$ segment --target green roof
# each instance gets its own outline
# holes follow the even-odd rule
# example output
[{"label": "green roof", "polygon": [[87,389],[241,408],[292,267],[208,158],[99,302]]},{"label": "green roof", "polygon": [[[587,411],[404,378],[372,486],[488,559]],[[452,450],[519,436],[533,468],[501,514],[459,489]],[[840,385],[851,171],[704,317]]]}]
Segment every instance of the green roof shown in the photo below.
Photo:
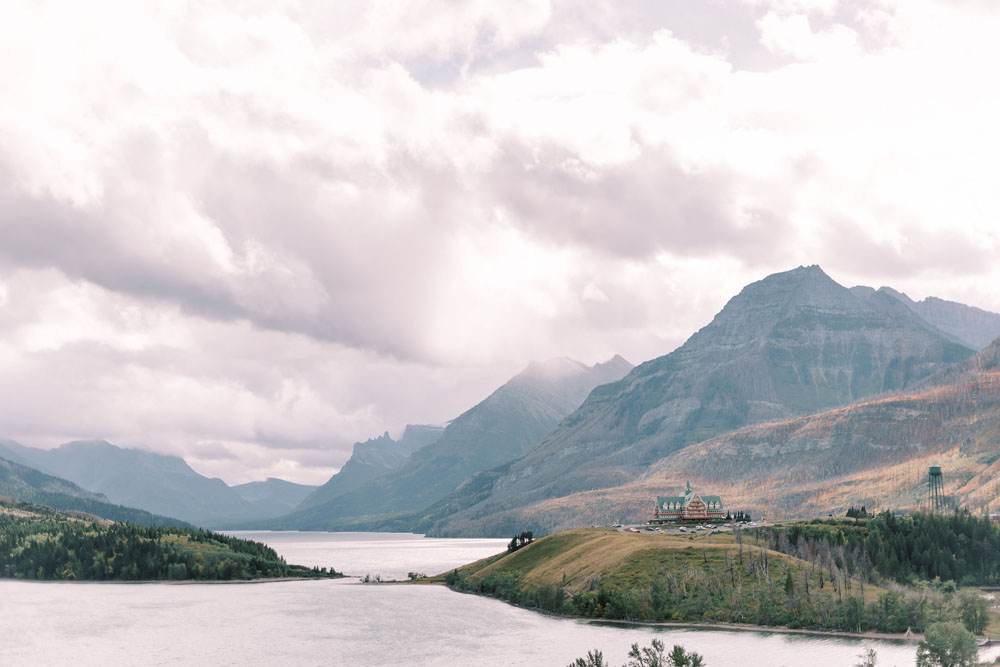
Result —
[{"label": "green roof", "polygon": [[685,508],[692,497],[697,494],[706,505],[713,505],[712,510],[717,511],[723,509],[723,504],[720,496],[716,495],[702,495],[693,493],[682,496],[657,496],[656,503],[658,509],[663,509],[664,504],[676,504],[678,509]]}]

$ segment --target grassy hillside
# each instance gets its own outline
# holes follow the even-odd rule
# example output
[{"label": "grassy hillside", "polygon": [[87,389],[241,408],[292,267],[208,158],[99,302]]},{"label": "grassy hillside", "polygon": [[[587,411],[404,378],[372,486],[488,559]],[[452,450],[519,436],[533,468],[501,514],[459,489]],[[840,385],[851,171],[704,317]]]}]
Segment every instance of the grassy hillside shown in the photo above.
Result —
[{"label": "grassy hillside", "polygon": [[889,632],[917,631],[933,621],[959,616],[960,597],[952,592],[900,587],[895,584],[876,585],[853,576],[843,560],[816,558],[811,562],[770,549],[765,539],[758,545],[753,535],[725,534],[686,536],[622,533],[608,529],[586,528],[549,535],[521,549],[477,562],[438,577],[454,589],[488,595],[521,605],[581,617],[657,622],[719,622],[854,631],[877,630]]},{"label": "grassy hillside", "polygon": [[272,549],[263,544],[197,529],[117,523],[81,514],[64,512],[26,502],[0,499],[0,577],[51,580],[224,580],[281,577],[340,576],[335,573],[289,565]]}]

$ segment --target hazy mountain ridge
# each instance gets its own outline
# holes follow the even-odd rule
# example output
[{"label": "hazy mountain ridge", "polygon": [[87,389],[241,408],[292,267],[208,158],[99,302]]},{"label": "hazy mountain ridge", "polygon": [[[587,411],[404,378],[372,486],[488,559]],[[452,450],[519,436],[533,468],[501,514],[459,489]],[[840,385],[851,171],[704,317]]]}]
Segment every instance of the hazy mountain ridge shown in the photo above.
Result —
[{"label": "hazy mountain ridge", "polygon": [[6,458],[0,458],[0,495],[6,495],[21,500],[31,501],[32,498],[22,495],[31,491],[40,491],[105,502],[109,499],[105,495],[92,492],[82,488],[68,480],[49,475],[37,470]]},{"label": "hazy mountain ridge", "polygon": [[419,425],[407,425],[401,438],[397,441],[393,440],[387,431],[380,437],[361,442],[355,443],[351,457],[337,473],[305,498],[295,507],[288,508],[287,512],[297,509],[306,509],[327,503],[335,498],[358,488],[370,481],[399,468],[412,453],[439,440],[445,429],[443,426]]},{"label": "hazy mountain ridge", "polygon": [[269,526],[324,528],[336,524],[338,519],[417,511],[438,501],[458,486],[469,476],[508,463],[528,451],[563,418],[582,402],[595,386],[617,379],[631,368],[630,364],[618,355],[607,362],[590,367],[566,357],[533,363],[479,403],[449,423],[439,440],[413,453],[400,469],[372,480],[361,487],[323,504],[302,509]]},{"label": "hazy mountain ridge", "polygon": [[752,424],[809,414],[870,396],[900,390],[974,354],[972,349],[955,341],[886,294],[860,295],[839,285],[814,265],[776,274],[747,286],[707,325],[672,353],[640,365],[620,381],[599,387],[534,450],[512,464],[507,472],[496,480],[491,495],[436,525],[432,532],[453,534],[461,524],[492,534],[498,531],[491,526],[509,526],[504,514],[549,498],[624,484],[642,474],[650,464],[686,446]]},{"label": "hazy mountain ridge", "polygon": [[888,287],[883,287],[879,290],[899,300],[929,323],[978,350],[983,349],[998,337],[1000,337],[1000,314],[959,303],[934,297],[928,297],[917,303],[904,294]]},{"label": "hazy mountain ridge", "polygon": [[268,478],[264,481],[257,481],[231,486],[233,490],[250,505],[253,516],[264,518],[279,516],[292,510],[296,507],[309,495],[315,491],[318,487],[314,485],[303,485],[276,478]]},{"label": "hazy mountain ridge", "polygon": [[229,520],[254,518],[254,508],[235,491],[218,478],[207,478],[197,473],[180,457],[118,447],[105,441],[74,441],[49,450],[18,446],[15,451],[27,464],[51,475],[67,479],[84,488],[104,495],[112,503],[141,509],[157,514],[176,517],[197,525],[210,526]]},{"label": "hazy mountain ridge", "polygon": [[[634,509],[651,482],[674,485],[677,471],[707,484],[731,486],[735,499],[758,478],[803,486],[869,475],[864,459],[878,465],[948,451],[945,433],[953,408],[928,402],[937,388],[959,386],[1000,354],[995,343],[972,358],[974,346],[1000,323],[999,314],[931,297],[919,303],[888,287],[845,289],[814,265],[776,274],[746,286],[709,323],[673,352],[634,367],[619,356],[591,367],[566,357],[533,363],[446,427],[409,425],[398,442],[386,434],[355,445],[350,459],[324,486],[311,487],[273,479],[234,486],[198,475],[182,458],[119,448],[102,441],[73,442],[47,452],[0,439],[0,456],[72,481],[107,500],[211,526],[418,530],[439,535],[501,535],[533,526],[542,531],[589,521],[594,508],[580,509],[579,498],[598,498],[605,519]],[[904,424],[922,440],[902,445],[881,433],[887,424]],[[703,451],[718,452],[710,462],[697,457]],[[783,457],[767,454],[771,442]]]},{"label": "hazy mountain ridge", "polygon": [[34,503],[60,510],[82,512],[113,521],[126,521],[148,525],[188,526],[189,524],[170,517],[152,514],[143,510],[111,504],[105,496],[88,491],[67,480],[49,475],[35,469],[0,457],[0,495],[27,502]]}]

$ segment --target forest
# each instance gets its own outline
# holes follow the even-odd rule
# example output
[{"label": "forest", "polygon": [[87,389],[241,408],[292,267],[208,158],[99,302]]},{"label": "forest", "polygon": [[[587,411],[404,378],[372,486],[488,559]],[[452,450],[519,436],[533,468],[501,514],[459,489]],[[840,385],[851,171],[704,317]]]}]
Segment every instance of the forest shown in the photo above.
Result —
[{"label": "forest", "polygon": [[899,517],[887,511],[870,517],[860,512],[853,512],[855,518],[798,522],[788,526],[757,530],[758,537],[764,539],[770,548],[807,561],[845,569],[848,574],[872,583],[883,579],[912,584],[922,580],[952,581],[961,586],[996,585],[1000,582],[1000,531],[993,522],[965,511],[960,511],[949,514],[921,513]]},{"label": "forest", "polygon": [[0,517],[0,577],[47,580],[229,580],[286,577],[335,577],[341,575],[332,569],[307,568],[288,564],[271,548],[263,544],[196,528],[138,525],[80,518],[24,502],[7,503]]}]

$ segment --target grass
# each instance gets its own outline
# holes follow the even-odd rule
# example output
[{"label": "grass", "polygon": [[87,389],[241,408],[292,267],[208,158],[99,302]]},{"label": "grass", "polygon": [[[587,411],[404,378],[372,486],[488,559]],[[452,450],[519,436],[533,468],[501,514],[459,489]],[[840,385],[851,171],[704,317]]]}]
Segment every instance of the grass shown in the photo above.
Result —
[{"label": "grass", "polygon": [[[712,535],[680,536],[623,532],[605,528],[580,528],[546,536],[515,552],[496,555],[458,569],[472,581],[484,579],[491,574],[517,574],[524,586],[557,585],[569,594],[577,594],[588,589],[595,580],[627,588],[646,585],[658,574],[694,567],[717,573],[727,566],[727,557],[734,562],[739,559],[740,547],[731,533],[719,533]],[[790,556],[752,545],[747,535],[743,547],[744,558],[750,558],[751,551],[757,559],[763,554],[782,571],[790,568],[797,574],[810,564]],[[886,589],[872,585],[865,585],[865,602],[874,601]],[[443,581],[444,573],[432,580]]]}]

